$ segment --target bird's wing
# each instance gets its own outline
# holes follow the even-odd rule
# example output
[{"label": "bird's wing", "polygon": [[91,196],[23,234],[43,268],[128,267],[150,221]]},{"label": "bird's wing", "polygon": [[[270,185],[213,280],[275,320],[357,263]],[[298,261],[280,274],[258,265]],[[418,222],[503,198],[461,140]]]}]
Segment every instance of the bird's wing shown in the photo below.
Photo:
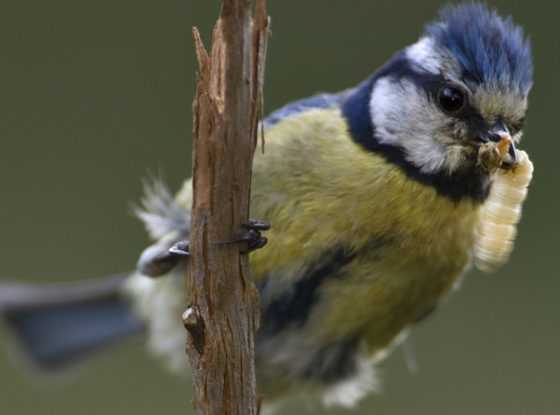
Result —
[{"label": "bird's wing", "polygon": [[[145,193],[140,207],[135,209],[135,213],[142,221],[151,237],[156,243],[146,249],[141,256],[139,263],[139,269],[144,273],[158,275],[168,271],[170,264],[167,264],[168,248],[178,241],[189,238],[190,226],[190,209],[192,205],[192,179],[187,179],[175,198],[161,181],[157,179],[145,181]],[[322,93],[290,103],[274,112],[263,120],[264,130],[271,130],[288,119],[301,115],[310,110],[335,108],[340,105],[350,91],[346,90],[338,93]],[[256,215],[263,214],[262,210],[253,205]],[[286,146],[291,146],[290,141],[295,137],[284,137],[287,139]],[[278,193],[266,198],[272,200]],[[257,165],[254,170],[257,175],[259,169]],[[273,191],[271,187],[266,191]],[[267,219],[267,217],[260,218],[256,219]],[[280,162],[284,164],[287,160]]]},{"label": "bird's wing", "polygon": [[[192,184],[189,178],[175,199],[172,193],[162,181],[154,177],[144,182],[144,196],[141,201],[141,206],[134,208],[134,213],[144,224],[151,237],[156,241],[166,237],[171,234],[175,234],[177,240],[186,237],[190,229],[189,216],[189,211],[192,204]],[[348,90],[338,93],[322,93],[290,103],[272,113],[262,121],[266,129],[270,128],[288,117],[292,117],[312,109],[332,108],[338,106],[347,94]]]},{"label": "bird's wing", "polygon": [[273,112],[263,120],[265,128],[270,127],[289,117],[297,115],[312,109],[319,109],[332,108],[338,106],[350,91],[346,90],[338,93],[323,93],[292,102]]}]

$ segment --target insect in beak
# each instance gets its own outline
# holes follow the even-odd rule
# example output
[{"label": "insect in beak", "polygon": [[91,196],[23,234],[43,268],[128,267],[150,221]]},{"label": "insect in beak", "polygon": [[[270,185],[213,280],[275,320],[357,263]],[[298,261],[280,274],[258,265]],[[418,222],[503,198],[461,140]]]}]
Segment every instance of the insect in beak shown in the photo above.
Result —
[{"label": "insect in beak", "polygon": [[489,131],[480,137],[480,141],[485,142],[493,142],[498,143],[498,147],[500,148],[500,152],[504,154],[504,157],[502,167],[506,169],[510,169],[517,164],[518,159],[517,156],[517,151],[513,140],[507,127],[502,121],[498,121],[491,127]]}]

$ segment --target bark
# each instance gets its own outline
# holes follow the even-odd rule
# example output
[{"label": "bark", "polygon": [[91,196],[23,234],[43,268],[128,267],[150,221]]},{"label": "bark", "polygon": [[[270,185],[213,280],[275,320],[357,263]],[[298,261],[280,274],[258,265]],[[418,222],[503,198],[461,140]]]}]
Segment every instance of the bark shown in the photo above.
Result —
[{"label": "bark", "polygon": [[192,302],[182,317],[188,332],[187,353],[191,364],[194,388],[194,406],[197,414],[257,415],[258,409],[254,361],[255,353],[254,341],[259,319],[259,307],[258,294],[252,281],[245,242],[232,242],[240,239],[244,231],[243,224],[248,223],[252,160],[257,141],[258,120],[262,111],[262,89],[268,27],[266,0],[256,0],[256,5],[250,0],[224,0],[219,18],[213,32],[211,53],[204,48],[197,28],[192,29],[199,66],[196,97],[193,106],[194,119],[193,134],[193,199],[190,259],[187,275],[188,295]]}]

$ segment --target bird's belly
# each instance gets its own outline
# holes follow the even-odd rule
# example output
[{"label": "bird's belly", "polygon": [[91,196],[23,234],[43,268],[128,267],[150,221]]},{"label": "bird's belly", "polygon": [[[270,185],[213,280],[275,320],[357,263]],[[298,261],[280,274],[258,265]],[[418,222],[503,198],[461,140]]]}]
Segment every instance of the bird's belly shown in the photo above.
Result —
[{"label": "bird's belly", "polygon": [[[437,246],[433,243],[429,249],[420,249],[415,245],[389,244],[366,255],[360,255],[349,264],[344,276],[325,280],[313,305],[310,317],[302,326],[296,324],[278,331],[267,332],[267,321],[263,321],[257,344],[257,359],[262,388],[267,394],[283,393],[283,389],[294,385],[294,379],[313,383],[326,384],[357,376],[359,356],[365,349],[367,357],[381,358],[402,332],[432,310],[457,280],[469,262],[470,255],[466,239],[456,238],[454,242]],[[440,260],[429,255],[442,255]],[[267,303],[262,315],[267,316]]]},{"label": "bird's belly", "polygon": [[317,331],[331,338],[347,337],[357,333],[365,339],[370,351],[374,352],[385,348],[396,338],[401,331],[429,314],[456,283],[470,263],[477,217],[476,210],[464,209],[461,216],[450,214],[448,218],[437,217],[438,223],[427,223],[435,220],[425,215],[426,227],[408,235],[404,229],[395,234],[404,235],[359,256],[350,264],[344,277],[327,281],[323,289],[321,305],[314,316]]}]

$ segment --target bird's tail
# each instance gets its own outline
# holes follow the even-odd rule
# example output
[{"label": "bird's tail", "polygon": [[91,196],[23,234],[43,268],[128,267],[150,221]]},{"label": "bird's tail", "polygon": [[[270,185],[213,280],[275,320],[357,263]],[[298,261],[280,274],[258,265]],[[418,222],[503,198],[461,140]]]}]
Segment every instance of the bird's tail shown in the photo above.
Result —
[{"label": "bird's tail", "polygon": [[30,356],[32,360],[39,368],[49,370],[61,369],[79,361],[105,346],[134,333],[142,331],[144,326],[131,309],[127,299],[122,293],[122,286],[127,275],[119,275],[99,280],[75,283],[44,285],[32,285],[13,283],[0,283],[0,316],[6,326],[14,332],[19,347]]}]

